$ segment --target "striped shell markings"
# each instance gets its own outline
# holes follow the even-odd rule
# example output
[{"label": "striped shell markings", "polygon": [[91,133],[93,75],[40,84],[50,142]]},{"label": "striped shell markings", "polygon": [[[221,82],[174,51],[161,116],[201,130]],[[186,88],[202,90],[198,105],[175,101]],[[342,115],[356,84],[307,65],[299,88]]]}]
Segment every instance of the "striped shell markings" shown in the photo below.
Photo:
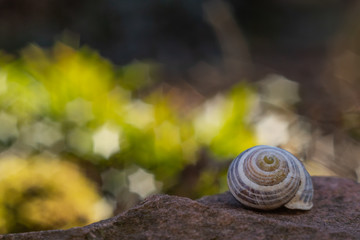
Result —
[{"label": "striped shell markings", "polygon": [[280,148],[270,146],[260,145],[246,150],[240,154],[237,158],[233,160],[229,168],[227,179],[229,188],[231,193],[239,202],[248,207],[265,210],[269,210],[284,206],[290,209],[295,209],[308,210],[312,208],[313,186],[311,178],[303,165],[297,158],[287,151]]}]

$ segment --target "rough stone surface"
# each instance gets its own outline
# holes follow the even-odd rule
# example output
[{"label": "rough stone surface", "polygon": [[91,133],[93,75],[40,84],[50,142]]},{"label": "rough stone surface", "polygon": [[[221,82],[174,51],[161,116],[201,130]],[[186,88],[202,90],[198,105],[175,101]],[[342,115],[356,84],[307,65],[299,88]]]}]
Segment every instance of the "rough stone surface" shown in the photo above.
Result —
[{"label": "rough stone surface", "polygon": [[314,207],[311,211],[290,210],[283,208],[276,210],[264,212],[245,208],[233,198],[229,192],[211,196],[207,196],[195,201],[187,198],[164,195],[155,195],[146,199],[139,205],[115,217],[86,226],[64,230],[43,231],[17,234],[0,235],[0,239],[5,240],[14,239],[18,240],[33,239],[121,239],[360,239],[360,184],[348,179],[324,177],[313,177],[315,190]]}]

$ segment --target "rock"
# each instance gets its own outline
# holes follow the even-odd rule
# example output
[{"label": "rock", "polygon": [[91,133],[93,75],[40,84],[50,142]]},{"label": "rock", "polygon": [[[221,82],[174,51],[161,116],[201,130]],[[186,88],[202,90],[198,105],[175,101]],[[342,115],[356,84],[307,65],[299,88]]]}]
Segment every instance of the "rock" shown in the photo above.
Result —
[{"label": "rock", "polygon": [[283,208],[265,212],[245,208],[233,198],[229,192],[211,196],[207,196],[197,200],[192,200],[187,198],[167,195],[156,195],[149,197],[137,206],[115,217],[83,227],[79,227],[66,230],[56,230],[3,235],[0,236],[0,240],[61,239],[174,239],[360,239],[360,185],[352,180],[329,177],[313,177],[315,191],[314,206],[311,211],[291,210]]}]

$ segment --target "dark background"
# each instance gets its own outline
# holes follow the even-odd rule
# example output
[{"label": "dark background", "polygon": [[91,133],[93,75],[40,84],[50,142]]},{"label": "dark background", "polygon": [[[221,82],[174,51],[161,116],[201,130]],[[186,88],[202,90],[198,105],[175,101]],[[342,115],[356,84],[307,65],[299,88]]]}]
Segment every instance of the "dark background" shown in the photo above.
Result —
[{"label": "dark background", "polygon": [[[10,52],[16,52],[30,43],[36,43],[43,47],[51,46],[65,31],[69,31],[80,38],[80,45],[87,45],[99,51],[101,55],[110,59],[117,64],[124,64],[136,59],[154,59],[166,65],[175,70],[184,71],[198,61],[216,62],[221,55],[220,45],[212,27],[205,18],[203,7],[209,1],[196,1],[184,0],[180,1],[162,0],[148,1],[144,0],[126,1],[116,1],[106,0],[102,1],[88,0],[71,1],[47,0],[36,1],[2,0],[0,4],[0,48]],[[226,1],[229,5],[234,18],[244,35],[254,59],[258,63],[270,68],[275,67],[284,70],[288,67],[280,67],[288,61],[295,63],[301,59],[310,58],[321,58],[331,38],[338,32],[355,1],[280,1],[242,0],[240,1]]]}]

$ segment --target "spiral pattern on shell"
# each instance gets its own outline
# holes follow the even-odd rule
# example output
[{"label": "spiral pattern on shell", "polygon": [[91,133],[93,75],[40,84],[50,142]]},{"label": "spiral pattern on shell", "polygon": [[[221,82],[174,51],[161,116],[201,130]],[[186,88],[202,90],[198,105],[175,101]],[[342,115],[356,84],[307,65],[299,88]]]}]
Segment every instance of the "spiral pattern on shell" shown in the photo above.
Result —
[{"label": "spiral pattern on shell", "polygon": [[297,158],[287,151],[276,147],[260,145],[251,148],[241,153],[231,164],[228,171],[228,184],[230,191],[235,198],[245,206],[258,209],[269,210],[284,206],[291,209],[297,209],[308,210],[312,208],[313,187],[311,177],[302,164]]}]

